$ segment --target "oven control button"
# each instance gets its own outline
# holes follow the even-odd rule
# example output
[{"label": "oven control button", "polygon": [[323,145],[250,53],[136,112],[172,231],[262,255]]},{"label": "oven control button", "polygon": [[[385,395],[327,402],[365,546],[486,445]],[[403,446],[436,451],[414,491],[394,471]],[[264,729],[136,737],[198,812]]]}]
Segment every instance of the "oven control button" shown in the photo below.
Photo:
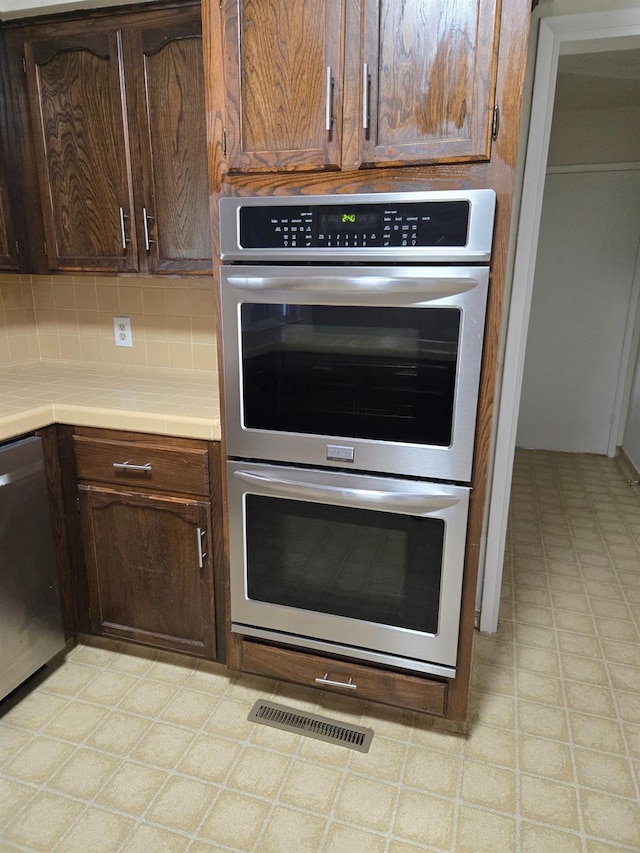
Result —
[{"label": "oven control button", "polygon": [[326,447],[326,455],[327,461],[331,461],[354,462],[354,458],[355,448],[351,446],[332,445],[328,444]]}]

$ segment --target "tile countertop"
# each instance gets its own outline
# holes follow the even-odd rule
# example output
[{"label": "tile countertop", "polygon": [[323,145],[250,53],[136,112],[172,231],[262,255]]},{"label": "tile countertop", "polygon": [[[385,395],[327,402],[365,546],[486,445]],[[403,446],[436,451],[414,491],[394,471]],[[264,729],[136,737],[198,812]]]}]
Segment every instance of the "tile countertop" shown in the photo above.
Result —
[{"label": "tile countertop", "polygon": [[144,432],[217,441],[220,437],[219,395],[217,375],[213,372],[107,366],[88,366],[57,362],[31,362],[0,367],[0,442],[56,422],[76,425]]}]

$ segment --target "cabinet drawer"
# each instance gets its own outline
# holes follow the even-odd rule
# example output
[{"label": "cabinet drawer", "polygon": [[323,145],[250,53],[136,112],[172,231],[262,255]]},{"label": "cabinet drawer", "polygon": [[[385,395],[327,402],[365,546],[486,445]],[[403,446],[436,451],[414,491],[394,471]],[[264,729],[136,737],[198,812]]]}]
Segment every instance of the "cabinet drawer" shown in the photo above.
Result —
[{"label": "cabinet drawer", "polygon": [[74,438],[78,480],[95,481],[128,487],[136,486],[180,493],[205,496],[209,494],[208,461],[208,450],[206,446],[188,445],[177,447],[167,447],[147,441],[122,441],[93,438],[77,435]]},{"label": "cabinet drawer", "polygon": [[[241,647],[242,670],[256,674],[387,704],[444,717],[446,705],[447,683],[384,670],[360,664],[334,660],[320,656],[261,644],[244,640]],[[349,684],[349,678],[351,686],[339,686],[329,683]]]}]

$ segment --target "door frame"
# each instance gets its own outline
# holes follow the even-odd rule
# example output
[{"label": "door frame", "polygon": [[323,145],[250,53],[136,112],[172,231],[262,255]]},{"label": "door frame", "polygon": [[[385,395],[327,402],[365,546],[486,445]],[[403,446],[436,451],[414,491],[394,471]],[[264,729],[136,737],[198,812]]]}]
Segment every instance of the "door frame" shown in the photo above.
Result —
[{"label": "door frame", "polygon": [[[640,8],[581,14],[540,17],[528,132],[522,179],[519,218],[514,227],[515,240],[501,384],[497,392],[499,403],[494,438],[492,479],[489,490],[487,525],[478,598],[480,607],[480,631],[497,632],[498,617],[517,426],[529,319],[553,110],[559,57],[561,53],[576,53],[615,49],[617,39],[619,48],[631,46],[630,40],[635,39],[640,47]],[[536,28],[534,12],[532,31]]]}]

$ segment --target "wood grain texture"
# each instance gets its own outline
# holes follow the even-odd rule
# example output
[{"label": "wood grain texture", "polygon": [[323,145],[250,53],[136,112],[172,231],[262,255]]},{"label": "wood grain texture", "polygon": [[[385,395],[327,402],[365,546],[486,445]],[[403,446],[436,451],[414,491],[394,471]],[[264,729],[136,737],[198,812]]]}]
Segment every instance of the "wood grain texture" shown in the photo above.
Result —
[{"label": "wood grain texture", "polygon": [[1,139],[0,140],[0,269],[11,270],[19,270],[19,263],[15,235],[13,225],[13,216],[7,178],[6,160]]},{"label": "wood grain texture", "polygon": [[[333,0],[307,0],[294,4],[278,0],[227,0],[221,12],[205,5],[205,12],[214,26],[211,44],[224,58],[221,79],[213,82],[217,100],[223,99],[228,152],[224,158],[226,171],[305,170],[484,160],[490,155],[500,0],[355,0],[346,4]],[[326,66],[333,69],[332,112],[334,119],[329,135],[325,128]]]},{"label": "wood grain texture", "polygon": [[45,216],[49,261],[52,269],[136,269],[136,243],[134,226],[129,218],[127,225],[128,248],[123,250],[120,208],[130,218],[133,204],[127,137],[124,122],[118,41],[115,36],[87,36],[86,43],[77,39],[63,39],[59,44],[46,41],[26,45],[26,58],[40,171],[42,178],[41,195]]},{"label": "wood grain texture", "polygon": [[6,55],[6,48],[2,33],[0,33],[0,269],[9,270],[16,270],[20,268],[16,231],[14,227],[14,213],[9,184],[9,173],[15,170],[15,165],[10,162],[10,148],[8,144],[10,137],[12,118],[12,112],[10,102],[10,89],[8,84],[9,68]]},{"label": "wood grain texture", "polygon": [[[153,442],[142,440],[111,440],[74,435],[77,477],[81,480],[88,480],[127,487],[140,487],[145,489],[162,490],[182,494],[207,496],[209,491],[207,444],[193,444],[177,448],[164,446],[160,441]],[[134,469],[114,468],[114,464],[119,464],[126,461],[139,465],[149,465],[151,470],[142,472]]]},{"label": "wood grain texture", "polygon": [[[337,168],[340,164],[340,149],[342,89],[342,27],[345,0],[301,0],[295,3],[284,3],[280,0],[226,0],[215,21],[217,43],[224,60],[223,96],[227,145],[226,166],[228,170],[272,170]],[[325,116],[327,101],[327,68],[331,68],[333,83],[330,96],[333,119],[330,130],[326,131]]]},{"label": "wood grain texture", "polygon": [[[256,674],[288,681],[329,692],[357,697],[438,716],[444,715],[446,704],[447,687],[446,683],[368,666],[353,662],[337,660],[322,656],[244,640],[241,647],[242,669]],[[325,678],[346,684],[350,678],[356,686],[353,690],[317,683],[316,678]]]},{"label": "wood grain texture", "polygon": [[[184,3],[154,4],[143,11],[88,14],[89,24],[76,16],[61,16],[11,31],[12,61],[17,68],[16,44],[24,45],[35,152],[35,160],[48,256],[45,263],[49,270],[128,273],[210,274],[212,266],[208,211],[209,205],[200,6],[189,0]],[[120,207],[125,215],[125,248],[120,217]],[[150,242],[147,250],[144,226],[148,226]]]},{"label": "wood grain texture", "polygon": [[490,131],[495,83],[495,57],[499,32],[496,0],[408,0],[399,4],[393,0],[364,0],[364,61],[368,63],[370,71],[370,131],[363,134],[361,159],[363,163],[420,163],[488,159],[490,152]]},{"label": "wood grain texture", "polygon": [[[208,502],[189,500],[161,494],[143,494],[82,484],[79,489],[91,607],[93,632],[103,635],[129,639],[149,645],[210,657],[215,655],[212,549],[210,545],[210,506]],[[203,566],[199,566],[197,542],[201,530],[205,532]]]},{"label": "wood grain texture", "polygon": [[66,518],[66,501],[65,484],[68,483],[67,471],[62,469],[57,424],[36,431],[42,442],[46,478],[49,496],[56,562],[61,602],[64,631],[66,640],[74,639],[77,629],[76,618],[77,585],[73,567]]},{"label": "wood grain texture", "polygon": [[143,238],[140,245],[141,267],[155,273],[206,273],[212,270],[211,237],[208,218],[209,202],[207,175],[205,105],[201,25],[198,9],[192,9],[170,24],[125,32],[125,56],[127,73],[130,122],[137,144],[133,156],[134,168],[139,167],[135,185],[138,232],[144,235],[144,208],[148,213],[147,225],[150,241],[148,251]]},{"label": "wood grain texture", "polygon": [[[91,632],[208,658],[217,657],[216,616],[222,605],[217,603],[217,588],[223,589],[219,579],[224,551],[219,500],[220,480],[220,451],[218,443],[124,431],[76,427],[72,435],[76,461],[76,493],[80,499],[80,550],[88,591],[87,607],[91,606]],[[129,472],[122,477],[112,467],[113,461],[136,460],[151,460],[151,474]],[[198,564],[198,528],[204,531],[202,568]]]}]

